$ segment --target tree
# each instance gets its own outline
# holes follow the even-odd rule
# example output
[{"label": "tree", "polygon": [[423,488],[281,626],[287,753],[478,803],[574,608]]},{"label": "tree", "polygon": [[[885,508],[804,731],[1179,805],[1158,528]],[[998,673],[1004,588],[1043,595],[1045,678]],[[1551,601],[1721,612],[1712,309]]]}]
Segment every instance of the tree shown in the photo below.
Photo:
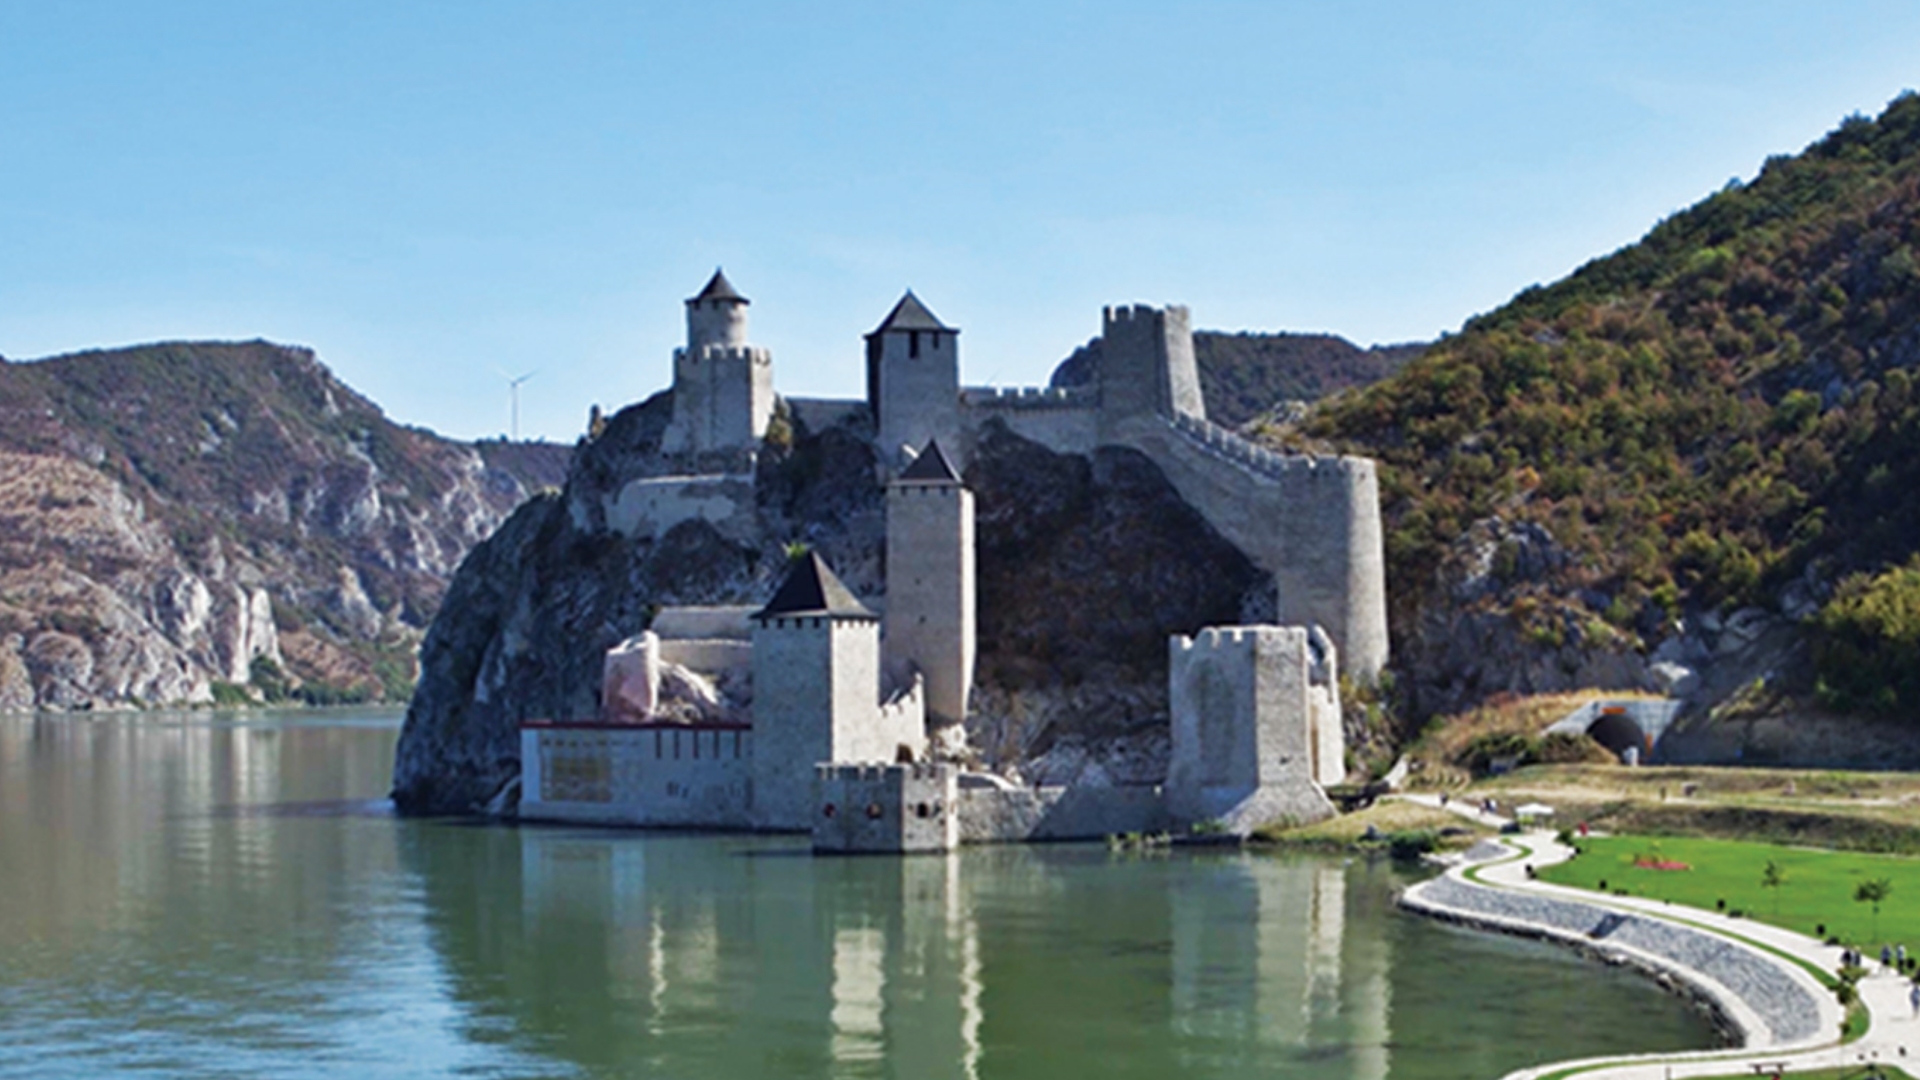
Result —
[{"label": "tree", "polygon": [[1877,922],[1880,906],[1888,897],[1892,890],[1892,882],[1887,877],[1862,881],[1857,885],[1854,895],[1854,901],[1871,904],[1874,924],[1873,938],[1879,938]]},{"label": "tree", "polygon": [[1776,919],[1779,913],[1779,888],[1786,883],[1786,876],[1782,867],[1775,861],[1770,859],[1765,864],[1760,882],[1762,887],[1773,891],[1773,906]]}]

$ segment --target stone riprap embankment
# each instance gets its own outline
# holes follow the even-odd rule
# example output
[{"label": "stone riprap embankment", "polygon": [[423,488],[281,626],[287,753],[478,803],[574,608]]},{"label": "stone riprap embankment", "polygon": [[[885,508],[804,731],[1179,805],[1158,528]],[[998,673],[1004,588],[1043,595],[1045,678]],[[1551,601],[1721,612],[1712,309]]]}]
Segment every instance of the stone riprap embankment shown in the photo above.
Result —
[{"label": "stone riprap embankment", "polygon": [[1755,950],[1707,932],[1650,917],[1576,901],[1485,886],[1449,875],[1415,886],[1402,900],[1409,909],[1454,920],[1562,940],[1688,981],[1703,992],[1725,1021],[1740,1029],[1747,1046],[1774,1046],[1803,1042],[1821,1034],[1819,999],[1776,961]]}]

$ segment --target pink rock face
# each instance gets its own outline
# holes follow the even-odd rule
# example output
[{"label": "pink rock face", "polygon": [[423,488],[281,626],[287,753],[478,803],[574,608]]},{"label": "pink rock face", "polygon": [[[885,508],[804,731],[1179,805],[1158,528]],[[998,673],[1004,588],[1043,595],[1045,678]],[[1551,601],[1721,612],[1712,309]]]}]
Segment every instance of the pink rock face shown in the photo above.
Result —
[{"label": "pink rock face", "polygon": [[659,703],[660,676],[659,641],[656,635],[649,631],[616,646],[606,654],[603,670],[603,720],[610,723],[643,723],[652,717]]}]

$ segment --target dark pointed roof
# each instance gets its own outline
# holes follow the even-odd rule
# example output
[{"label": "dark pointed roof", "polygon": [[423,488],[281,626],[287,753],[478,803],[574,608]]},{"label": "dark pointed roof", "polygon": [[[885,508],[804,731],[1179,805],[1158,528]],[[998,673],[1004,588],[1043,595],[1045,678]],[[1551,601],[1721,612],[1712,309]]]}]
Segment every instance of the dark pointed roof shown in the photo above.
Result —
[{"label": "dark pointed roof", "polygon": [[936,440],[929,440],[924,450],[896,477],[897,481],[937,482],[959,484],[961,479],[957,471]]},{"label": "dark pointed roof", "polygon": [[956,329],[943,324],[909,289],[883,321],[869,336],[895,331],[932,331],[950,333],[958,333]]},{"label": "dark pointed roof", "polygon": [[877,620],[878,616],[863,605],[815,552],[810,551],[793,561],[786,577],[766,606],[751,617],[757,620],[779,617],[821,617]]},{"label": "dark pointed roof", "polygon": [[687,301],[689,304],[707,300],[731,300],[746,304],[751,302],[739,293],[725,276],[721,268],[717,268],[715,273],[699,294]]}]

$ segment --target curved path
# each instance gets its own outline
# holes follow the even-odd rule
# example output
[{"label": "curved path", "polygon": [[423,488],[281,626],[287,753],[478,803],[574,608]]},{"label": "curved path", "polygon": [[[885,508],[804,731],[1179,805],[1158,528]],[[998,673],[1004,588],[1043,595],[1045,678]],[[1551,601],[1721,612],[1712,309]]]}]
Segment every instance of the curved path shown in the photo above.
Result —
[{"label": "curved path", "polygon": [[[1655,1080],[1862,1065],[1874,1061],[1920,1070],[1920,1021],[1908,1001],[1908,980],[1873,962],[1859,987],[1871,1021],[1864,1037],[1844,1044],[1838,1040],[1844,1016],[1833,994],[1808,969],[1830,973],[1838,966],[1840,950],[1803,935],[1756,922],[1642,898],[1609,896],[1531,880],[1525,871],[1563,861],[1574,854],[1549,832],[1535,831],[1475,848],[1480,858],[1405,890],[1400,903],[1415,912],[1489,929],[1558,941],[1618,962],[1628,963],[1707,999],[1740,1039],[1739,1049],[1613,1057],[1554,1062],[1513,1072],[1505,1080]],[[1483,816],[1463,806],[1466,816]]]}]

